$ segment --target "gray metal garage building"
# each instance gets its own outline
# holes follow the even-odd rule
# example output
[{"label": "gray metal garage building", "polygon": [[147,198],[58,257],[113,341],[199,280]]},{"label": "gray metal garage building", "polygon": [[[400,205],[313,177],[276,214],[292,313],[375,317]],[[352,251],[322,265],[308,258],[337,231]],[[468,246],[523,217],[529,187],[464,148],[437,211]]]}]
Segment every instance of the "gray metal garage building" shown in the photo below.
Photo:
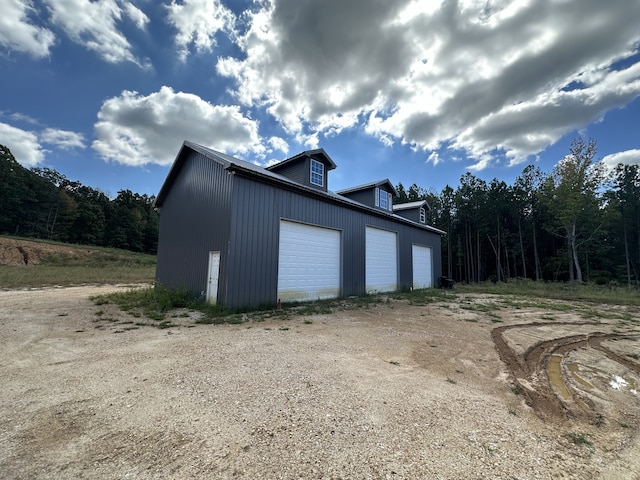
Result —
[{"label": "gray metal garage building", "polygon": [[304,152],[266,169],[190,142],[185,141],[157,197],[156,205],[161,209],[156,281],[170,288],[185,288],[211,302],[217,302],[233,308],[262,305],[273,305],[280,299],[287,301],[331,298],[402,289],[432,287],[441,273],[441,231],[420,221],[420,208],[425,208],[426,203],[415,204],[416,211],[392,205],[397,193],[388,179],[333,193],[327,188],[328,172],[337,167],[323,149]]}]

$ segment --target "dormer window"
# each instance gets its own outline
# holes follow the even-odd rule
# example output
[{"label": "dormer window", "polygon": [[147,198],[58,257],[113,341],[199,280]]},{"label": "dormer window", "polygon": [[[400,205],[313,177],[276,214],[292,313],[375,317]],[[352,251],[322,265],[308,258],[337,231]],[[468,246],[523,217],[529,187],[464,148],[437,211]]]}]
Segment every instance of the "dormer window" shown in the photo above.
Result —
[{"label": "dormer window", "polygon": [[324,186],[324,164],[316,160],[312,159],[311,158],[310,175],[310,183],[321,187]]},{"label": "dormer window", "polygon": [[421,207],[419,212],[420,218],[420,223],[425,223],[426,221],[426,212],[424,207]]},{"label": "dormer window", "polygon": [[387,210],[392,211],[392,195],[384,190],[376,187],[375,194],[375,204],[381,208]]},{"label": "dormer window", "polygon": [[383,190],[380,190],[379,192],[380,198],[379,203],[381,208],[386,209],[388,209],[387,200],[387,192]]}]

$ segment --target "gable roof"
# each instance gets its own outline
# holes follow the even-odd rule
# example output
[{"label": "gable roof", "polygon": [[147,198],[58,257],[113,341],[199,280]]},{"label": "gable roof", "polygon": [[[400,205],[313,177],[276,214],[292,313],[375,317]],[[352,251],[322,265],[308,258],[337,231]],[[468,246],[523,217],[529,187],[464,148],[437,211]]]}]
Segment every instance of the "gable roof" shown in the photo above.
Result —
[{"label": "gable roof", "polygon": [[393,210],[396,211],[406,210],[410,209],[425,208],[430,211],[430,208],[426,200],[422,200],[418,201],[399,204],[393,204]]},{"label": "gable roof", "polygon": [[280,168],[295,162],[301,159],[301,158],[310,157],[322,162],[327,166],[327,170],[332,170],[336,168],[336,165],[323,148],[318,149],[305,151],[284,160],[268,167],[266,167],[266,170],[272,171],[280,169]]},{"label": "gable roof", "polygon": [[368,190],[373,188],[385,186],[387,190],[391,192],[395,198],[399,196],[397,191],[389,179],[378,180],[378,181],[365,184],[341,190],[336,192],[337,194],[342,195],[346,195],[360,191]]},{"label": "gable roof", "polygon": [[[155,200],[155,207],[161,207],[188,156],[188,149],[201,154],[209,159],[222,165],[227,171],[268,183],[274,183],[281,187],[296,190],[309,196],[318,197],[326,201],[337,203],[373,214],[392,218],[396,221],[409,224],[415,227],[425,229],[438,234],[443,235],[447,233],[429,225],[422,225],[395,214],[379,210],[360,203],[331,191],[323,191],[309,187],[294,181],[289,178],[272,172],[264,168],[249,162],[232,157],[222,153],[185,140]],[[371,184],[372,186],[381,185],[386,182],[393,188],[388,180]]]}]

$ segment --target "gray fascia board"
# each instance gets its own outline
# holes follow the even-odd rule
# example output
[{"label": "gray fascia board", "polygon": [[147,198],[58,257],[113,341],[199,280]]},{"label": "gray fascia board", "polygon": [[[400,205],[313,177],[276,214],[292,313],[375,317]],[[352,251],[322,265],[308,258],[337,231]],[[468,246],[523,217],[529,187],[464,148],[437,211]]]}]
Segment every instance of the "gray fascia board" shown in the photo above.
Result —
[{"label": "gray fascia board", "polygon": [[348,189],[343,189],[335,193],[342,195],[362,191],[376,187],[386,184],[390,187],[395,197],[400,197],[397,191],[389,179],[385,179],[361,185],[347,188]]},{"label": "gray fascia board", "polygon": [[328,170],[332,170],[337,168],[336,164],[326,152],[322,147],[318,149],[310,150],[302,152],[279,162],[270,166],[265,168],[265,169],[269,171],[277,169],[290,163],[292,163],[303,157],[312,157],[315,155],[322,155],[325,159],[328,165]]}]

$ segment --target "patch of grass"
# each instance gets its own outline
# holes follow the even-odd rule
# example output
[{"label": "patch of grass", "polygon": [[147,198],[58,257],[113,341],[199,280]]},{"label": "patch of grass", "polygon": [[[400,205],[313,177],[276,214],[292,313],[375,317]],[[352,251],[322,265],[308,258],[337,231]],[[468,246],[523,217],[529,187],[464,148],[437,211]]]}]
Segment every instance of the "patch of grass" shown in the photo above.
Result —
[{"label": "patch of grass", "polygon": [[[595,303],[640,306],[640,296],[637,288],[631,288],[624,286],[569,283],[551,282],[538,282],[522,279],[513,279],[506,282],[495,283],[487,282],[472,285],[456,284],[457,293],[484,293],[532,298],[551,299],[567,301],[583,301]],[[543,306],[538,303],[538,307]]]},{"label": "patch of grass", "polygon": [[521,395],[524,391],[521,385],[517,384],[510,386],[510,391],[516,395]]},{"label": "patch of grass", "polygon": [[305,319],[303,322],[303,324],[307,324],[308,325],[313,324],[313,321],[309,319]]},{"label": "patch of grass", "polygon": [[599,414],[597,414],[592,423],[593,425],[597,427],[601,427],[605,425],[605,418],[603,415]]},{"label": "patch of grass", "polygon": [[589,434],[581,433],[570,432],[564,435],[572,444],[579,446],[586,446],[590,447],[593,446],[593,442],[589,439],[590,435]]},{"label": "patch of grass", "polygon": [[155,276],[156,256],[109,248],[81,245],[75,245],[32,239],[23,239],[27,242],[36,242],[44,244],[63,245],[72,252],[52,254],[38,264],[20,265],[0,265],[0,284],[5,288],[21,288],[57,285],[65,286],[87,284],[136,284],[153,282]]},{"label": "patch of grass", "polygon": [[389,361],[389,363],[395,366],[399,366],[400,364],[399,362],[395,361]]}]

